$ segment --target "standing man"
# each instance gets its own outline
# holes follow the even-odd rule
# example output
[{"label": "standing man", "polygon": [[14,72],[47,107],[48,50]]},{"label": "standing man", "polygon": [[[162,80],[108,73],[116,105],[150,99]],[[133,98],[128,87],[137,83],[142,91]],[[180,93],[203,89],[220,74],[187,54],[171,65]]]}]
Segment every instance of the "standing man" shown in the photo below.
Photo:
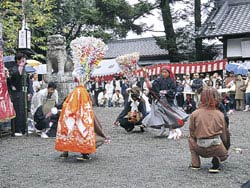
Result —
[{"label": "standing man", "polygon": [[203,88],[203,80],[199,78],[199,73],[194,73],[194,77],[192,81],[191,87],[193,91],[194,92],[195,92],[194,96],[194,100],[198,107],[199,105],[201,96],[201,92]]},{"label": "standing man", "polygon": [[10,77],[11,87],[11,96],[14,107],[16,113],[16,117],[12,120],[12,130],[13,136],[21,136],[25,134],[26,126],[26,113],[25,100],[27,100],[27,95],[25,95],[26,91],[23,88],[25,84],[28,88],[27,90],[29,94],[30,92],[29,83],[30,81],[25,70],[25,64],[26,60],[25,59],[25,55],[22,53],[17,53],[15,57],[15,61],[16,63],[10,70],[11,79]]},{"label": "standing man", "polygon": [[190,78],[190,74],[188,72],[185,76],[185,78],[182,83],[182,84],[184,88],[183,87],[184,90],[182,91],[186,94],[184,94],[184,102],[187,98],[186,96],[187,94],[185,93],[188,93],[192,92],[192,90],[191,86],[192,82]]}]

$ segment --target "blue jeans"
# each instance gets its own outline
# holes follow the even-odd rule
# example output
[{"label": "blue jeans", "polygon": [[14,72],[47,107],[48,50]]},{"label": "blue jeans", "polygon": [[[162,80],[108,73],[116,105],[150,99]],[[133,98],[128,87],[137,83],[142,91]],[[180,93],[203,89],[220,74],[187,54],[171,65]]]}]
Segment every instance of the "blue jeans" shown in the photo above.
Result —
[{"label": "blue jeans", "polygon": [[246,93],[245,95],[246,101],[246,105],[250,105],[250,93]]}]

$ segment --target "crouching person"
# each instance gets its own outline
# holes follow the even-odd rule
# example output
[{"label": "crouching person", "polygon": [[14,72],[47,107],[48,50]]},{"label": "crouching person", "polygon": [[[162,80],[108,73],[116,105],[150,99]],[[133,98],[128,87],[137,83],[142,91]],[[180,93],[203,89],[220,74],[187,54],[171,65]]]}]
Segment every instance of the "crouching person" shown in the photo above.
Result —
[{"label": "crouching person", "polygon": [[56,131],[59,117],[59,113],[56,107],[55,106],[55,100],[51,99],[47,99],[47,101],[42,105],[38,107],[34,115],[34,121],[36,122],[35,127],[38,130],[42,132],[41,135],[42,138],[55,137],[56,135]]},{"label": "crouching person", "polygon": [[200,156],[206,158],[212,158],[212,166],[209,170],[210,173],[218,173],[220,169],[220,162],[226,160],[228,156],[228,150],[230,146],[230,141],[229,132],[225,120],[223,113],[218,110],[217,106],[220,101],[219,95],[216,89],[212,88],[204,88],[201,94],[201,103],[198,109],[191,114],[190,119],[189,131],[190,130],[189,144],[191,155],[191,162],[190,169],[199,169],[201,164],[200,160]]},{"label": "crouching person", "polygon": [[126,102],[123,110],[119,115],[114,123],[114,125],[123,127],[127,132],[131,132],[134,129],[135,125],[141,125],[140,128],[143,133],[144,131],[144,126],[142,126],[142,121],[147,114],[146,109],[146,105],[144,99],[142,98],[142,94],[140,88],[136,87],[132,87],[134,88],[128,90],[129,94],[128,102]]}]

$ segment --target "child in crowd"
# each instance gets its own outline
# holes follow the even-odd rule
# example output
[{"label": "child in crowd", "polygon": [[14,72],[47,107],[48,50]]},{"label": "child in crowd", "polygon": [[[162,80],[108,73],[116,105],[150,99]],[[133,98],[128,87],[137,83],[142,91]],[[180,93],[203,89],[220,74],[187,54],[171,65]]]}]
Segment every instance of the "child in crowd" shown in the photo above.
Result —
[{"label": "child in crowd", "polygon": [[184,102],[183,107],[184,111],[188,114],[190,114],[194,111],[196,110],[196,104],[194,100],[192,98],[191,94],[186,94],[186,100]]},{"label": "child in crowd", "polygon": [[222,100],[221,101],[224,106],[227,113],[229,114],[233,114],[234,113],[233,104],[233,100],[226,94],[228,93],[223,92],[222,95]]}]

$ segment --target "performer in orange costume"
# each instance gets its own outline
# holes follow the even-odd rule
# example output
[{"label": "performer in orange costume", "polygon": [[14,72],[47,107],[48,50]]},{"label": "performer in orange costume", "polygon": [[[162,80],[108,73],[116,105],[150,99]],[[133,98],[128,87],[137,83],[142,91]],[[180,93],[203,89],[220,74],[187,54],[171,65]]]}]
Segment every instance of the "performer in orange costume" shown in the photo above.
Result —
[{"label": "performer in orange costume", "polygon": [[83,85],[78,85],[69,95],[64,102],[58,125],[56,141],[55,149],[59,151],[66,151],[79,152],[83,154],[83,159],[89,159],[88,154],[94,153],[96,150],[95,136],[94,127],[94,116],[91,99],[86,89]]},{"label": "performer in orange costume", "polygon": [[64,153],[59,157],[68,157],[68,151],[75,152],[79,152],[83,155],[76,159],[80,160],[86,160],[90,159],[89,154],[96,152],[96,146],[99,146],[104,143],[107,139],[103,132],[100,124],[98,120],[95,116],[93,111],[91,98],[89,94],[83,84],[89,80],[90,74],[95,65],[99,64],[103,56],[103,52],[105,45],[101,40],[90,37],[82,37],[74,39],[71,43],[72,53],[74,65],[74,70],[72,74],[76,82],[80,83],[67,97],[63,104],[62,111],[60,115],[58,124],[56,140],[55,149]]}]

